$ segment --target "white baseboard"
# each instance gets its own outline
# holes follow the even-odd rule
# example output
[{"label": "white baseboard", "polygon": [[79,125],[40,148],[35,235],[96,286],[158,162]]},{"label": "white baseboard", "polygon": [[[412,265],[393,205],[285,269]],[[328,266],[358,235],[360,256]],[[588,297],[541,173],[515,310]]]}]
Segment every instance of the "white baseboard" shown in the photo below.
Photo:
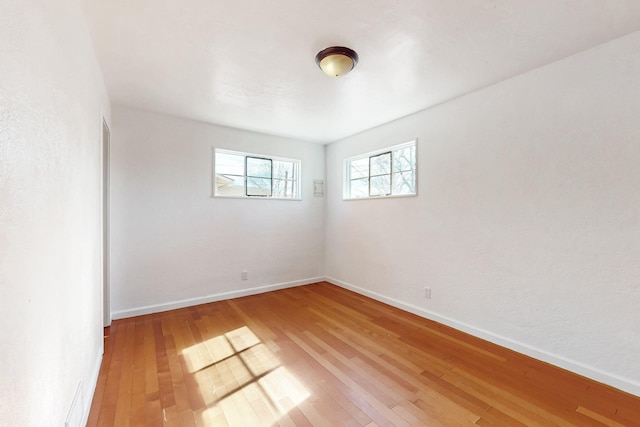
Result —
[{"label": "white baseboard", "polygon": [[267,292],[319,282],[326,279],[323,277],[315,277],[294,281],[274,284],[234,291],[224,292],[205,296],[158,304],[145,306],[136,308],[112,312],[112,319],[114,320],[143,315],[155,313],[207,303],[258,294]]},{"label": "white baseboard", "polygon": [[450,318],[438,314],[420,307],[405,303],[385,296],[330,277],[324,277],[325,281],[403,310],[448,326],[493,343],[556,366],[618,389],[640,397],[640,383],[605,372],[598,369],[570,359],[547,352],[533,347]]},{"label": "white baseboard", "polygon": [[83,404],[84,404],[82,417],[83,421],[81,425],[87,425],[91,407],[95,393],[100,371],[101,366],[103,358],[103,347],[102,344],[99,348],[98,354],[88,380],[86,384],[88,385],[83,392]]}]

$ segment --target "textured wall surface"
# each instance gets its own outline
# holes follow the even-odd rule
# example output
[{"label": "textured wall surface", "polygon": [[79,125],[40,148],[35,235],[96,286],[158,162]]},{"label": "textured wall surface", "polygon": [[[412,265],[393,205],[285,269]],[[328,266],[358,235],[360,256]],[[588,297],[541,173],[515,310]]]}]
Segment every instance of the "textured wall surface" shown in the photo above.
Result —
[{"label": "textured wall surface", "polygon": [[102,114],[108,115],[109,105],[101,75],[94,56],[80,4],[75,0],[51,1],[0,1],[0,322],[2,326],[0,333],[0,424],[8,426],[63,426],[77,388],[82,384],[75,416],[79,421],[87,415],[102,350],[100,195],[100,135]]},{"label": "textured wall surface", "polygon": [[[132,310],[154,305],[153,311],[179,301],[316,278],[324,276],[324,199],[313,197],[313,179],[324,179],[324,146],[279,138],[114,106],[111,152],[111,276],[112,306],[115,317],[129,316]],[[303,201],[252,199],[212,198],[212,155],[214,147],[258,154],[301,159]],[[248,281],[241,281],[242,270],[248,271]]]},{"label": "textured wall surface", "polygon": [[[327,146],[327,275],[337,283],[354,287],[431,317],[435,317],[526,352],[640,394],[640,310],[640,119],[640,32],[627,36],[444,104]],[[419,197],[382,200],[342,201],[341,194],[343,158],[415,138],[419,138]],[[424,299],[424,286],[432,287],[432,299]]]}]

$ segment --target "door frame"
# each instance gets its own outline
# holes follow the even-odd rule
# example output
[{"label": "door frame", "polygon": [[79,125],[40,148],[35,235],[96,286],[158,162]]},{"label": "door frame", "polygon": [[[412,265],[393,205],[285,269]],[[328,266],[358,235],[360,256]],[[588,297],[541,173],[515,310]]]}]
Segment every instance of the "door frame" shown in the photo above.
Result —
[{"label": "door frame", "polygon": [[103,326],[107,327],[111,325],[110,277],[110,244],[109,231],[110,191],[110,130],[106,120],[103,116],[102,119],[101,144],[101,213],[102,253],[102,310]]}]

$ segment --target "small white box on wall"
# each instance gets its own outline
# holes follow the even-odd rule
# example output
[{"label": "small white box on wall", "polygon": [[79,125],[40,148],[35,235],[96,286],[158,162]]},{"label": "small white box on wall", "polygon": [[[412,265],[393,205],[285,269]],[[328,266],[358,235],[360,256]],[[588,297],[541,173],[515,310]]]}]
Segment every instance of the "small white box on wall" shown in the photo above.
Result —
[{"label": "small white box on wall", "polygon": [[314,197],[323,197],[324,195],[324,181],[322,180],[314,180]]}]

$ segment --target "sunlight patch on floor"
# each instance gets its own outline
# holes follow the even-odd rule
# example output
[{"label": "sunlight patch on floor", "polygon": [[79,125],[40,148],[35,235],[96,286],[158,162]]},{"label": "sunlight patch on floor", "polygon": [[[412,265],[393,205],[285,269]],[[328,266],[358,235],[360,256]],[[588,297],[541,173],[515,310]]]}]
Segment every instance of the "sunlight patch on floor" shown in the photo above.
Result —
[{"label": "sunlight patch on floor", "polygon": [[276,422],[311,395],[302,383],[281,364],[278,358],[269,347],[260,341],[250,328],[245,326],[196,344],[182,351],[186,367],[198,384],[205,408],[195,412],[197,424],[203,426],[226,425],[240,426],[245,425],[269,425]]}]

